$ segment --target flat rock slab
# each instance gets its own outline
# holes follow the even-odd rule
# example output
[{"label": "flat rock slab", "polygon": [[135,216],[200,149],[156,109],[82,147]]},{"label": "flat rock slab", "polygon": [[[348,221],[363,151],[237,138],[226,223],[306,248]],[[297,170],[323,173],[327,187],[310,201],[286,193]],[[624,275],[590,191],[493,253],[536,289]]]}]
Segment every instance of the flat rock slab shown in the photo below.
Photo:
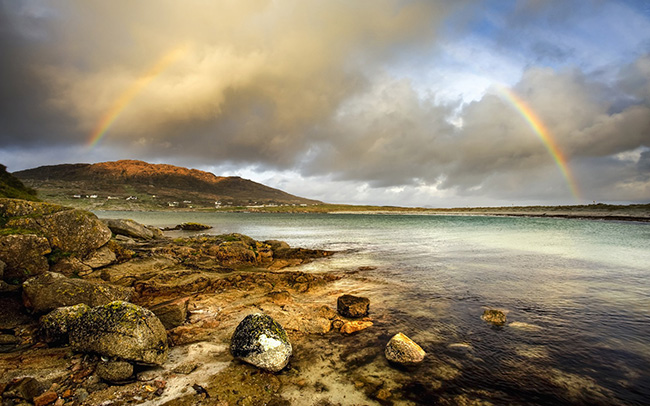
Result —
[{"label": "flat rock slab", "polygon": [[70,306],[83,303],[92,307],[109,303],[116,300],[130,300],[134,289],[124,287],[108,285],[86,280],[69,278],[57,273],[46,272],[23,283],[23,296],[26,307],[37,313],[48,312],[60,307]]}]

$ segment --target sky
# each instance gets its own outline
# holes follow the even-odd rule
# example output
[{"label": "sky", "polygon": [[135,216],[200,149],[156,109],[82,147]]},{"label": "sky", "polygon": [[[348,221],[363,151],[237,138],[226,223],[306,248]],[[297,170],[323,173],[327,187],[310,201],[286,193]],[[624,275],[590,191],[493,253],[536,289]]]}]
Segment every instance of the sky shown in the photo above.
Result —
[{"label": "sky", "polygon": [[240,176],[304,197],[335,203],[438,207],[543,204],[650,203],[650,0],[345,0],[139,0],[0,0],[0,160],[11,172],[45,165],[134,159],[206,170],[221,176]]}]

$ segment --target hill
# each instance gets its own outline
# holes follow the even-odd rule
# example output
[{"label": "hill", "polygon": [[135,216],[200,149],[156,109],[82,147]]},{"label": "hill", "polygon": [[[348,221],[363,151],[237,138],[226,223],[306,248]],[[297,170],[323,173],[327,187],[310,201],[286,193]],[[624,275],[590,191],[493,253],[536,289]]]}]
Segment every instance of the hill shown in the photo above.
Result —
[{"label": "hill", "polygon": [[154,210],[165,208],[199,208],[220,206],[305,205],[316,204],[320,202],[303,198],[239,177],[221,177],[208,172],[163,164],[150,164],[145,162],[132,160],[119,161],[90,164],[68,164],[45,166],[13,173],[27,185],[37,190],[42,198],[53,202],[78,207],[99,209]]},{"label": "hill", "polygon": [[24,199],[25,200],[38,201],[37,192],[34,190],[25,186],[22,182],[10,173],[6,171],[6,166],[0,164],[0,197]]}]

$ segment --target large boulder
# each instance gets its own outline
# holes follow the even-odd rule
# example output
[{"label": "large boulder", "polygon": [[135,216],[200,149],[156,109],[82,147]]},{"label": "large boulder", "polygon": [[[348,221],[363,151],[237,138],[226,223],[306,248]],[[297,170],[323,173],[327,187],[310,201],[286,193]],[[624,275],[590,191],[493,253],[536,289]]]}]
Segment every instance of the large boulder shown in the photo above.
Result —
[{"label": "large boulder", "polygon": [[403,365],[413,365],[422,362],[426,354],[422,348],[408,337],[400,332],[393,336],[387,344],[385,348],[385,357],[391,362]]},{"label": "large boulder", "polygon": [[292,346],[283,327],[269,316],[264,314],[257,313],[246,316],[237,327],[231,339],[230,351],[233,356],[264,370],[275,372],[282,370],[288,364],[292,351]]},{"label": "large boulder", "polygon": [[70,306],[83,303],[92,307],[109,303],[116,300],[129,300],[133,293],[133,289],[124,287],[103,284],[88,280],[69,278],[55,272],[46,272],[40,275],[27,280],[23,284],[23,299],[26,307],[37,313],[47,312],[60,307]]},{"label": "large boulder", "polygon": [[44,341],[50,343],[68,343],[68,334],[72,325],[78,321],[84,314],[92,309],[87,305],[82,303],[72,306],[60,307],[41,317],[39,323],[39,334]]},{"label": "large boulder", "polygon": [[6,281],[10,281],[15,280],[21,282],[30,277],[43,273],[49,269],[49,265],[45,255],[51,252],[50,244],[46,238],[32,234],[14,234],[0,237],[0,258],[6,265],[2,278]]},{"label": "large boulder", "polygon": [[354,318],[358,318],[367,316],[369,311],[369,306],[370,302],[368,298],[355,296],[351,295],[343,295],[338,298],[337,303],[337,310],[339,314],[345,317]]},{"label": "large boulder", "polygon": [[103,219],[102,221],[107,225],[114,234],[141,239],[149,240],[154,238],[154,233],[146,226],[129,219]]},{"label": "large boulder", "polygon": [[93,251],[103,246],[110,240],[111,234],[110,230],[92,213],[48,203],[2,198],[0,202],[0,224],[12,234],[13,229],[21,234],[32,233],[47,238],[52,248],[66,253],[84,257]]},{"label": "large boulder", "polygon": [[105,305],[96,307],[83,315],[73,324],[69,334],[71,348],[78,351],[97,353],[104,356],[151,365],[161,365],[167,358],[168,347],[166,331],[159,319],[150,311],[134,304],[122,301],[115,301]]}]

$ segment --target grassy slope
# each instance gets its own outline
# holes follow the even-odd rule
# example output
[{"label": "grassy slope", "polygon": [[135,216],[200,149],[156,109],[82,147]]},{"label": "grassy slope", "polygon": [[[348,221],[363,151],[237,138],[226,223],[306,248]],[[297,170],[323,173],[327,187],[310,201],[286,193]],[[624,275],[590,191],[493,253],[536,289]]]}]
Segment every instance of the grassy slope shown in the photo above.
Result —
[{"label": "grassy slope", "polygon": [[37,192],[34,190],[25,186],[21,181],[6,171],[6,166],[0,164],[0,197],[13,198],[35,201],[40,201],[37,197]]}]

